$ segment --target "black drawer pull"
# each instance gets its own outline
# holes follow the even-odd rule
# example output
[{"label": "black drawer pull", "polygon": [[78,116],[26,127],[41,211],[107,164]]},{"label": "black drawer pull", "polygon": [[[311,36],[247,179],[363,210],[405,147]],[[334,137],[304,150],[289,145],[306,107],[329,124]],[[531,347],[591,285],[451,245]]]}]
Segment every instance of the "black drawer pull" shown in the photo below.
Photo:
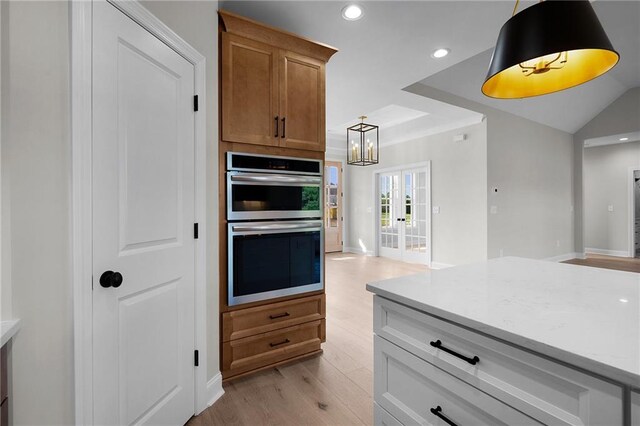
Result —
[{"label": "black drawer pull", "polygon": [[274,319],[276,319],[290,316],[289,312],[284,312],[284,313],[276,315],[270,315],[269,318],[273,320]]},{"label": "black drawer pull", "polygon": [[284,138],[285,138],[285,117],[284,117],[281,119],[282,123],[282,133],[281,137]]},{"label": "black drawer pull", "polygon": [[478,356],[474,356],[473,358],[467,357],[463,355],[459,354],[454,351],[443,346],[442,346],[442,341],[438,340],[434,342],[430,342],[430,345],[446,352],[467,362],[472,365],[475,365],[480,361]]},{"label": "black drawer pull", "polygon": [[286,340],[276,343],[270,343],[270,347],[274,347],[282,345],[290,342],[290,340],[288,339],[284,339]]},{"label": "black drawer pull", "polygon": [[455,423],[442,414],[442,410],[441,406],[437,406],[436,408],[432,408],[430,409],[431,413],[438,417],[448,424],[449,425],[453,426],[457,426],[456,423]]},{"label": "black drawer pull", "polygon": [[275,136],[276,138],[279,137],[279,116],[277,116],[274,118],[275,122]]}]

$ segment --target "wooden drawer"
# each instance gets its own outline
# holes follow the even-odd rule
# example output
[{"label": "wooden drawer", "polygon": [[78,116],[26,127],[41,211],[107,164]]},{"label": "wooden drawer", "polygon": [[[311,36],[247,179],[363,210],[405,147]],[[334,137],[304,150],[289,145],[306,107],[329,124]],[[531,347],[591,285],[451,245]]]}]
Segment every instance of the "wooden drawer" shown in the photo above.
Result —
[{"label": "wooden drawer", "polygon": [[402,426],[402,424],[385,410],[376,403],[374,403],[374,426]]},{"label": "wooden drawer", "polygon": [[224,313],[222,318],[223,324],[223,342],[243,338],[302,323],[325,318],[325,295],[313,296],[255,307]]},{"label": "wooden drawer", "polygon": [[631,391],[631,426],[640,426],[640,390],[636,391]]},{"label": "wooden drawer", "polygon": [[374,398],[376,403],[402,424],[441,425],[447,424],[431,411],[440,407],[440,413],[454,423],[460,425],[490,426],[507,425],[540,425],[540,423],[496,399],[378,336],[374,337],[374,368],[376,372],[374,382]]},{"label": "wooden drawer", "polygon": [[258,335],[223,343],[222,366],[224,379],[246,372],[319,350],[325,334],[325,319],[302,324]]},{"label": "wooden drawer", "polygon": [[[609,425],[622,424],[623,418],[622,388],[594,377],[476,333],[383,298],[376,296],[374,302],[374,333],[403,348],[420,358],[448,372],[522,412],[546,424],[563,425]],[[469,358],[479,356],[479,362],[474,365],[430,344],[439,340],[444,347]]]}]

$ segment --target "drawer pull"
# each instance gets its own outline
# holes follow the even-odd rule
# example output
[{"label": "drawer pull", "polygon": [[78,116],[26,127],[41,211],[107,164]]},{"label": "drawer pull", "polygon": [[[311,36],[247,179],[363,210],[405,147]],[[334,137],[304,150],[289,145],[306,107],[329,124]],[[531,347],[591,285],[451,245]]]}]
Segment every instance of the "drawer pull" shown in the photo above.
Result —
[{"label": "drawer pull", "polygon": [[284,312],[284,313],[275,315],[271,315],[268,317],[272,320],[276,319],[290,316],[289,312]]},{"label": "drawer pull", "polygon": [[288,339],[286,339],[282,341],[277,343],[270,343],[270,347],[274,347],[282,345],[290,342],[290,340]]},{"label": "drawer pull", "polygon": [[459,354],[454,351],[443,346],[442,345],[442,341],[438,340],[434,342],[430,342],[430,345],[446,352],[467,362],[472,365],[476,365],[480,360],[479,360],[478,356],[474,356],[473,358],[467,357],[463,355]]},{"label": "drawer pull", "polygon": [[430,409],[431,413],[438,417],[448,424],[449,425],[453,426],[457,426],[456,423],[455,423],[442,414],[442,410],[441,406],[437,406],[436,408],[432,408]]}]

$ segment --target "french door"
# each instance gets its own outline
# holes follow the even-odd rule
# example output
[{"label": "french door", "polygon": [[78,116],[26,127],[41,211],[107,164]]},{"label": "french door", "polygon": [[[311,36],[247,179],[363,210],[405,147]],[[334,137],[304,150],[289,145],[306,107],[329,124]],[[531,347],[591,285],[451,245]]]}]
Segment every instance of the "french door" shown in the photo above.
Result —
[{"label": "french door", "polygon": [[407,170],[401,170],[379,174],[378,190],[378,227],[379,255],[413,263],[429,264],[431,257],[431,243],[430,231],[431,227],[429,170],[426,166]]}]

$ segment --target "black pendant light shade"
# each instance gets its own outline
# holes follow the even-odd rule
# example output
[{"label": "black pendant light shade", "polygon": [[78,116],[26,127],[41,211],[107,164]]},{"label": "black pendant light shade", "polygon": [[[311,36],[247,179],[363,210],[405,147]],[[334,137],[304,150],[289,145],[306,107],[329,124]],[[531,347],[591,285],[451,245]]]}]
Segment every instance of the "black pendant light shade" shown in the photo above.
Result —
[{"label": "black pendant light shade", "polygon": [[481,92],[490,97],[508,99],[531,97],[555,92],[581,84],[602,75],[615,66],[619,59],[619,55],[613,48],[589,0],[547,0],[534,5],[514,15],[502,27],[491,60],[488,73]]}]

